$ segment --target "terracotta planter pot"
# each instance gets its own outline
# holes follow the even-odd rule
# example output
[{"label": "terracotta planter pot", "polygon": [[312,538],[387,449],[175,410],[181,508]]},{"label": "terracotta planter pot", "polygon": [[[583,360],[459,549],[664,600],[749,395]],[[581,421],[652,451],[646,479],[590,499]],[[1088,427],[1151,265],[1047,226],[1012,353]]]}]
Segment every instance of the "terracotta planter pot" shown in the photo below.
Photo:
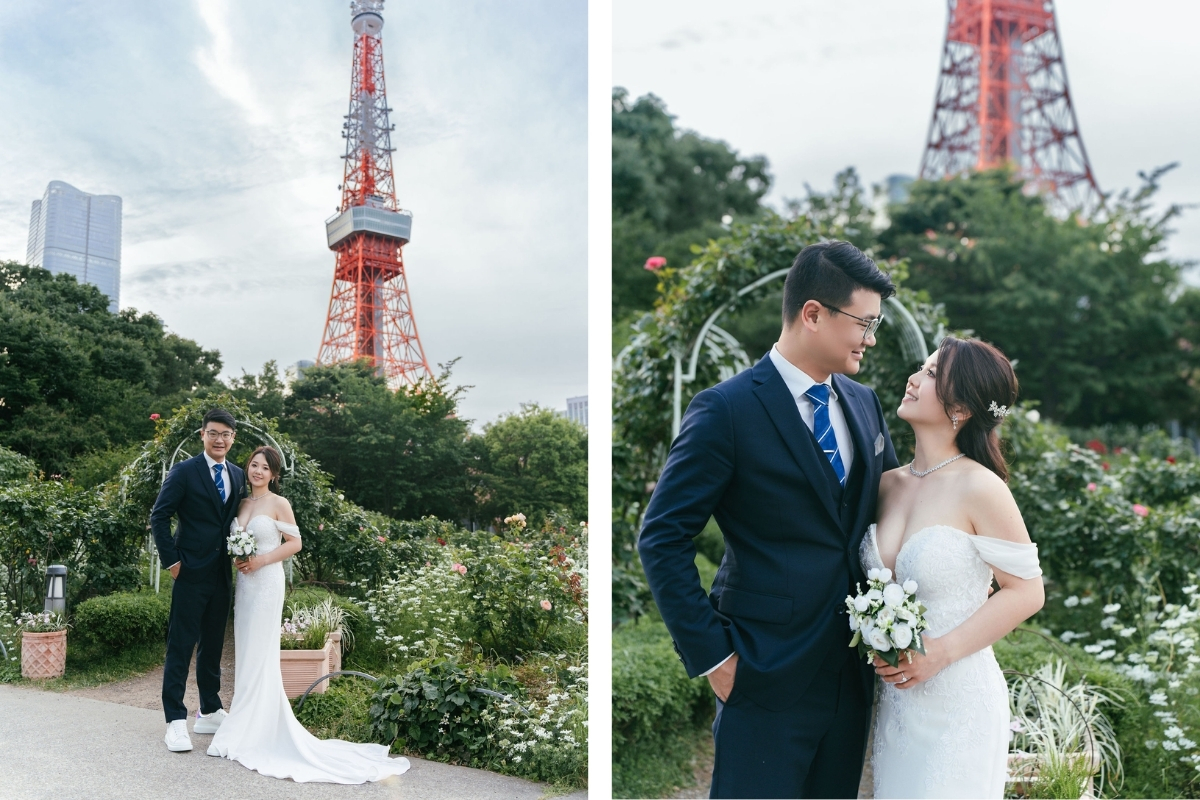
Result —
[{"label": "terracotta planter pot", "polygon": [[[280,665],[286,696],[290,698],[299,697],[317,679],[331,672],[340,670],[341,658],[340,633],[327,634],[324,648],[317,650],[280,650]],[[313,694],[325,693],[329,681],[324,681],[312,690]]]},{"label": "terracotta planter pot", "polygon": [[22,676],[28,679],[36,680],[59,677],[64,674],[65,668],[67,630],[39,633],[21,632],[21,650]]}]

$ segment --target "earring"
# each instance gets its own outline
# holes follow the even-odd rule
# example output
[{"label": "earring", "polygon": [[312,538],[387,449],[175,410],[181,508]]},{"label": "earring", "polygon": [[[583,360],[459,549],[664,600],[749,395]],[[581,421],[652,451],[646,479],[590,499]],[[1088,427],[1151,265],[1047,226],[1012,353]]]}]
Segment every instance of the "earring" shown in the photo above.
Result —
[{"label": "earring", "polygon": [[956,432],[958,424],[958,415],[952,415],[951,418],[953,428]]}]

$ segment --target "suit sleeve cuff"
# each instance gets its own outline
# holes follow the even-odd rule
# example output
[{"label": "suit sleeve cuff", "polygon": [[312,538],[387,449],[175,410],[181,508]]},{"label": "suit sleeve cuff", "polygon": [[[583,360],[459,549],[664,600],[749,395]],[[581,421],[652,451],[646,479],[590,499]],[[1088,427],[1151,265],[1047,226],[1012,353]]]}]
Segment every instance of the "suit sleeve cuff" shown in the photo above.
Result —
[{"label": "suit sleeve cuff", "polygon": [[701,673],[701,676],[707,676],[714,672],[727,662],[736,653],[731,653],[723,659],[718,663],[705,672]]}]

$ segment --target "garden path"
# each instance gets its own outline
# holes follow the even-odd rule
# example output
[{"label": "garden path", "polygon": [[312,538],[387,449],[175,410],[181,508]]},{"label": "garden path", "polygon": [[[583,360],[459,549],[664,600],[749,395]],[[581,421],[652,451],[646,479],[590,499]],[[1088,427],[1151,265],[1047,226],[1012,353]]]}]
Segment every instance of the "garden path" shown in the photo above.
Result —
[{"label": "garden path", "polygon": [[[401,777],[359,786],[304,784],[264,777],[233,762],[206,756],[210,736],[193,735],[193,752],[170,754],[162,743],[164,728],[161,694],[162,666],[140,676],[99,686],[52,692],[0,685],[0,763],[4,763],[4,797],[14,799],[59,797],[118,798],[161,798],[165,788],[208,785],[217,789],[213,797],[262,798],[335,798],[360,797],[429,800],[469,797],[485,800],[533,800],[554,795],[548,787],[522,779],[410,757],[412,768]],[[222,661],[222,701],[229,707],[235,678],[232,623],[227,630]],[[192,664],[184,703],[193,712],[199,706]],[[586,790],[567,795],[561,800],[587,800]]]}]

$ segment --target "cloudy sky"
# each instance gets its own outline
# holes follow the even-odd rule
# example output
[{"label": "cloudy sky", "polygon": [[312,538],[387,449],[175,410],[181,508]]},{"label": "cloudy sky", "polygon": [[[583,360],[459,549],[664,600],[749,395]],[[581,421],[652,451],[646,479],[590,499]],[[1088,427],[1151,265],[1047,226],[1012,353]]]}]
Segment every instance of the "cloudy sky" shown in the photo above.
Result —
[{"label": "cloudy sky", "polygon": [[[0,12],[0,257],[24,262],[31,201],[55,178],[92,193],[121,195],[124,202],[121,306],[155,312],[173,331],[221,352],[226,377],[258,371],[269,358],[284,366],[317,354],[328,304],[335,257],[325,244],[324,223],[340,201],[344,145],[339,133],[348,102],[353,37],[347,0],[194,0],[159,4],[127,0],[4,0]],[[414,213],[413,241],[404,249],[410,292],[422,342],[431,365],[459,358],[453,382],[472,385],[461,411],[480,425],[531,401],[562,409],[568,396],[586,394],[586,110],[587,20],[584,0],[428,3],[387,0],[383,38],[398,201]]]},{"label": "cloudy sky", "polygon": [[[742,153],[767,155],[777,182],[768,200],[803,196],[806,181],[819,191],[829,189],[835,172],[853,164],[868,185],[895,173],[914,175],[919,166],[932,109],[946,22],[945,0],[742,0],[734,4],[712,0],[693,0],[685,6],[663,0],[614,0],[613,82],[638,96],[651,91],[664,99],[680,125],[726,141]],[[1059,0],[1055,3],[1075,110],[1093,169],[1103,191],[1139,186],[1138,172],[1178,160],[1181,166],[1164,178],[1159,204],[1200,202],[1200,64],[1193,39],[1200,24],[1200,6],[1183,0]],[[1200,260],[1200,212],[1198,208],[1180,218],[1168,251],[1179,260]]]}]

